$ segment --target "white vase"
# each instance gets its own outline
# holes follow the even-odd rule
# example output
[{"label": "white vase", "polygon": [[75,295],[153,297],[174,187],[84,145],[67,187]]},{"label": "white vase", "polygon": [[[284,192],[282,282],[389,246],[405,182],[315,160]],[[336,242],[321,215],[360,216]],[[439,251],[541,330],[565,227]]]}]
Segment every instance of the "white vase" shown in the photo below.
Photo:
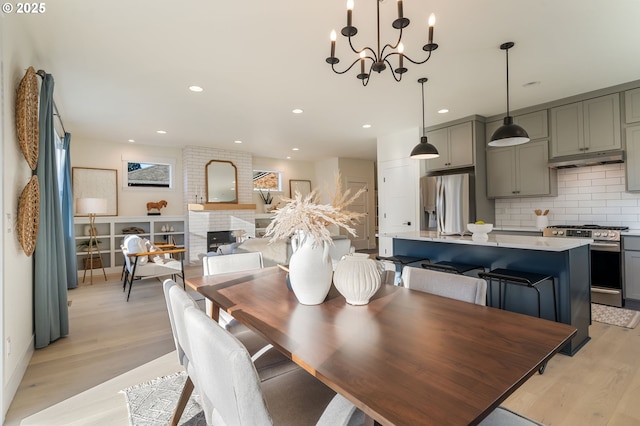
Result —
[{"label": "white vase", "polygon": [[312,236],[306,233],[300,232],[292,236],[291,243],[293,252],[290,259],[289,266],[289,276],[292,289],[298,300],[301,304],[310,305],[314,305],[321,304],[325,299],[331,286],[333,272],[331,260],[329,256],[329,247],[328,243],[324,242],[317,244]]},{"label": "white vase", "polygon": [[265,213],[270,213],[272,209],[272,204],[266,204],[265,203],[264,208]]},{"label": "white vase", "polygon": [[335,287],[345,298],[347,302],[352,305],[364,305],[368,304],[371,297],[377,292],[381,285],[381,265],[364,253],[353,253],[344,256],[338,263],[335,270],[333,280]]}]

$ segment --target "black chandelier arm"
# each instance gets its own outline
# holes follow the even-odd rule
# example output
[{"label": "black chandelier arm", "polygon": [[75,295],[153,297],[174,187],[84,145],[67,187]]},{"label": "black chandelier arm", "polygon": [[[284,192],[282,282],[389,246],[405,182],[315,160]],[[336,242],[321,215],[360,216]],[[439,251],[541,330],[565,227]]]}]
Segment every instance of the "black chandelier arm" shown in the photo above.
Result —
[{"label": "black chandelier arm", "polygon": [[[392,65],[386,57],[384,58],[384,62],[388,65],[389,69],[390,70],[393,77],[396,82],[400,82],[402,78],[402,73],[396,73]],[[391,55],[392,54],[388,54],[387,57]]]},{"label": "black chandelier arm", "polygon": [[383,53],[387,48],[393,49],[397,49],[402,39],[403,29],[399,29],[399,33],[398,38],[395,44],[393,45],[392,45],[388,43],[383,47],[382,51],[381,56],[384,56]]},{"label": "black chandelier arm", "polygon": [[404,59],[405,59],[414,64],[418,65],[426,63],[430,58],[433,51],[429,51],[427,58],[421,61],[416,61],[410,58],[409,56],[405,55],[404,54]]},{"label": "black chandelier arm", "polygon": [[337,74],[344,74],[351,70],[360,60],[360,58],[359,58],[354,61],[353,61],[349,67],[342,71],[336,70],[335,65],[336,64],[331,64],[332,70]]},{"label": "black chandelier arm", "polygon": [[350,47],[353,52],[359,55],[363,51],[368,51],[371,53],[372,59],[375,61],[373,62],[377,61],[377,55],[375,51],[371,48],[369,47],[365,47],[359,50],[354,47],[351,40],[351,37],[348,37]]}]

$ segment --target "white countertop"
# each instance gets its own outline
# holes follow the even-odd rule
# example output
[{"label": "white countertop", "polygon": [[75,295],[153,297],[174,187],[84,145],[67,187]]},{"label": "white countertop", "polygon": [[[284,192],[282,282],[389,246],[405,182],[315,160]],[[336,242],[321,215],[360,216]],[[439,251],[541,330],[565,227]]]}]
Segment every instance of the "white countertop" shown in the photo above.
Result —
[{"label": "white countertop", "polygon": [[621,234],[623,236],[640,236],[640,230],[636,229],[630,229],[626,231],[622,231]]},{"label": "white countertop", "polygon": [[391,233],[380,234],[380,237],[387,237],[410,240],[438,242],[460,244],[466,244],[480,246],[488,246],[510,248],[549,251],[565,251],[592,243],[593,239],[583,238],[565,238],[543,237],[520,235],[505,235],[489,233],[487,241],[479,241],[473,240],[471,236],[447,235],[443,235],[433,231],[417,231],[415,232]]}]

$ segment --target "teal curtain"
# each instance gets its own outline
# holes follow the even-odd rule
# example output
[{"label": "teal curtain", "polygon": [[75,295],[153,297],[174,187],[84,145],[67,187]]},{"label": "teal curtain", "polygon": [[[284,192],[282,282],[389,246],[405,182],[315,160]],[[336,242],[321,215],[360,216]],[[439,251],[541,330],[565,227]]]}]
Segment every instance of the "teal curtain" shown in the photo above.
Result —
[{"label": "teal curtain", "polygon": [[78,278],[77,273],[72,273],[77,270],[77,263],[74,228],[74,209],[73,200],[70,149],[71,136],[67,131],[62,142],[63,160],[61,163],[62,170],[57,171],[62,175],[63,180],[61,200],[62,204],[62,214],[66,264],[67,278],[67,289],[77,288],[78,284]]},{"label": "teal curtain", "polygon": [[34,256],[35,263],[34,280],[34,320],[35,348],[42,348],[61,337],[66,336],[69,330],[67,298],[67,269],[65,255],[65,243],[61,204],[58,185],[55,138],[54,130],[53,99],[54,80],[50,74],[45,74],[41,88],[39,118],[39,157],[36,172],[40,188],[40,204],[39,227]]}]

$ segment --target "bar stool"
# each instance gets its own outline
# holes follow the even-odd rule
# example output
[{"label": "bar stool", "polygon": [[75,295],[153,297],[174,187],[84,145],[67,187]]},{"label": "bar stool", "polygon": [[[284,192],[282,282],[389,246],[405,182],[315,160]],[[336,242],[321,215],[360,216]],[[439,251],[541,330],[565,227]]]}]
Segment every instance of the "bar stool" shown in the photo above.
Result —
[{"label": "bar stool", "polygon": [[[497,268],[488,272],[480,272],[477,276],[488,280],[490,290],[493,279],[498,280],[499,286],[499,309],[505,309],[506,301],[507,287],[505,284],[504,297],[504,306],[502,298],[502,283],[509,284],[513,284],[533,288],[537,293],[537,307],[538,317],[541,318],[541,295],[538,286],[545,281],[551,281],[553,293],[554,313],[554,320],[558,322],[558,309],[557,304],[555,278],[551,275],[501,268]],[[491,290],[489,295],[492,295]]]},{"label": "bar stool", "polygon": [[434,263],[426,262],[421,264],[422,268],[435,270],[463,275],[467,272],[477,269],[484,271],[484,267],[482,266],[462,263],[446,261],[441,261]]},{"label": "bar stool", "polygon": [[423,261],[427,261],[430,259],[423,257],[419,257],[399,255],[385,257],[377,255],[376,259],[380,261],[388,261],[394,263],[395,267],[395,274],[394,285],[399,286],[401,283],[401,279],[402,271],[403,267],[409,264]]}]

